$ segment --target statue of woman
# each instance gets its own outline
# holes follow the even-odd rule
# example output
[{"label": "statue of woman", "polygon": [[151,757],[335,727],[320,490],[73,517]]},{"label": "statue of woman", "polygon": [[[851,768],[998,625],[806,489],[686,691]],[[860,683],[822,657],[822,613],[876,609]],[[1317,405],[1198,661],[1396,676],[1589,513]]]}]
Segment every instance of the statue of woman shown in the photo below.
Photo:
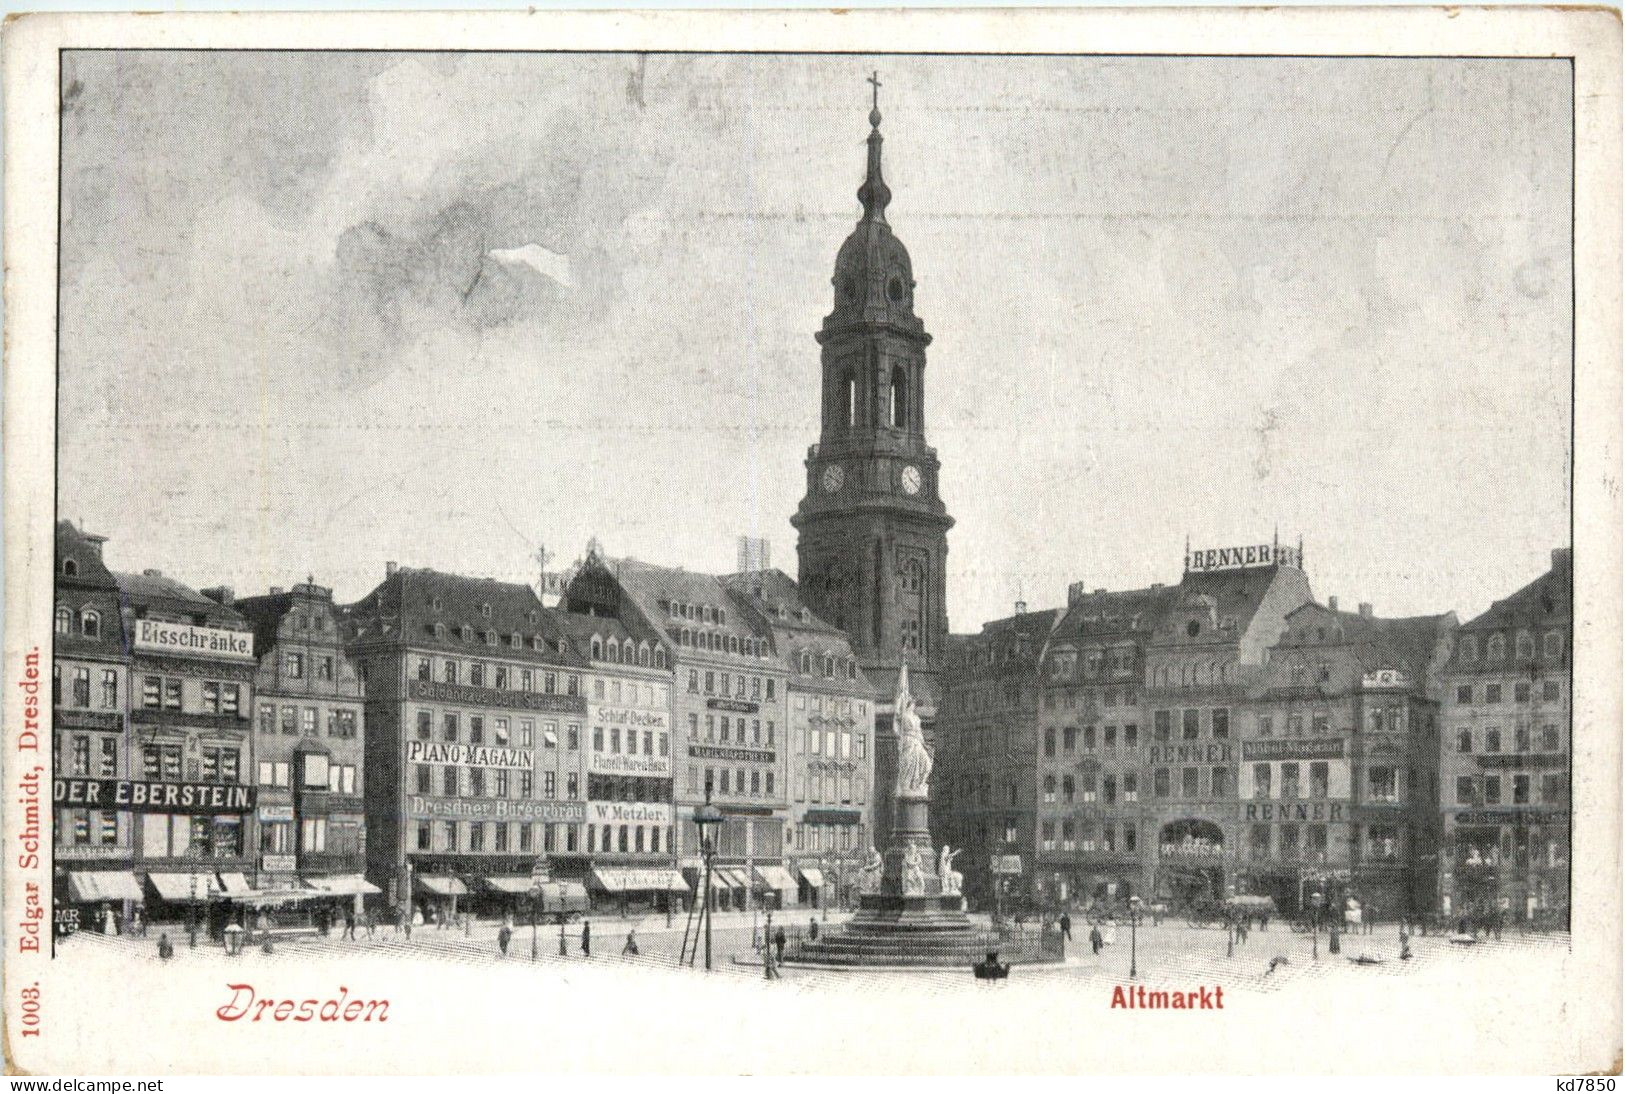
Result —
[{"label": "statue of woman", "polygon": [[898,742],[898,773],[896,789],[897,796],[924,797],[929,796],[928,781],[933,764],[924,740],[922,726],[909,690],[906,664],[900,675],[895,705]]},{"label": "statue of woman", "polygon": [[949,895],[959,894],[963,875],[953,869],[953,860],[961,851],[951,850],[949,845],[945,843],[940,852],[938,862],[938,873],[942,886],[942,893]]}]

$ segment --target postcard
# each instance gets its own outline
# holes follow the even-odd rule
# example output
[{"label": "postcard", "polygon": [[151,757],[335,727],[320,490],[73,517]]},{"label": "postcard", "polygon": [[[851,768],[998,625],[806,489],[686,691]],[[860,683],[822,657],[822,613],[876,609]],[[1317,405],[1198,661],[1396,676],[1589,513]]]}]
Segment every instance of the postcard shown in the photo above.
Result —
[{"label": "postcard", "polygon": [[1617,12],[1582,9],[1391,9],[21,16],[4,32],[6,149],[4,1041],[11,1072],[44,1075],[1618,1074],[1620,1067],[1620,26]]}]

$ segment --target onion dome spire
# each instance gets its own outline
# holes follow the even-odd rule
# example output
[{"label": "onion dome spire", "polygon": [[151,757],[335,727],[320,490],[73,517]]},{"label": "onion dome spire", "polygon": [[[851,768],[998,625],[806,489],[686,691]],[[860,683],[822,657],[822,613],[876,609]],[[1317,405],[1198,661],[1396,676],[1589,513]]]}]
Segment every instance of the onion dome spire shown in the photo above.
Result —
[{"label": "onion dome spire", "polygon": [[868,149],[866,178],[857,194],[864,210],[863,220],[885,223],[884,211],[891,198],[891,193],[882,176],[881,163],[881,152],[883,140],[878,128],[883,117],[878,108],[878,90],[882,86],[876,70],[866,81],[872,84],[873,104],[869,117],[871,132],[867,139]]}]

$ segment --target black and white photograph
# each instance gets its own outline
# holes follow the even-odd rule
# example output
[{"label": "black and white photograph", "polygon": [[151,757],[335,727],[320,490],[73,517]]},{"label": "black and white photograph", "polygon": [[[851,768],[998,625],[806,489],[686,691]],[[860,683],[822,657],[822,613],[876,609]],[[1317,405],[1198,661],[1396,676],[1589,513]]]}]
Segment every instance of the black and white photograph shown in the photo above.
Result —
[{"label": "black and white photograph", "polygon": [[[1611,15],[1402,13],[1021,13],[567,16],[466,25],[446,16],[319,17],[312,24],[22,20],[7,32],[7,215],[7,779],[8,1067],[33,1074],[663,1072],[668,1074],[1618,1072],[1619,1036],[1619,25]],[[1327,47],[1339,26],[1372,45]]]}]

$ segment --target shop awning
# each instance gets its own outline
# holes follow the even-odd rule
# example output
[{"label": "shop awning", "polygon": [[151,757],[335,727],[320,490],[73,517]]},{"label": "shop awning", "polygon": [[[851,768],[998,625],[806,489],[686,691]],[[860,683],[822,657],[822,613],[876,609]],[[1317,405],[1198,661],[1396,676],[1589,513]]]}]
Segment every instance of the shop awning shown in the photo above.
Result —
[{"label": "shop awning", "polygon": [[167,901],[188,901],[193,899],[204,900],[221,893],[221,884],[214,873],[148,873],[148,879],[161,897]]},{"label": "shop awning", "polygon": [[536,883],[531,876],[498,876],[481,878],[481,882],[487,889],[508,894],[528,894]]},{"label": "shop awning", "polygon": [[230,894],[228,899],[245,905],[260,906],[273,906],[329,897],[333,894],[320,890],[308,888],[280,888],[272,889],[251,890],[247,892]]},{"label": "shop awning", "polygon": [[824,879],[820,868],[808,867],[798,867],[798,871],[807,884],[815,888],[822,888],[824,884]]},{"label": "shop awning", "polygon": [[223,872],[218,875],[224,891],[229,896],[250,892],[251,888],[246,879],[245,875],[239,872]]},{"label": "shop awning", "polygon": [[304,879],[309,885],[329,895],[338,896],[373,895],[381,893],[381,889],[358,874],[347,875],[309,876]]},{"label": "shop awning", "polygon": [[145,898],[133,873],[112,871],[76,872],[69,873],[69,888],[72,901],[78,903],[107,902],[128,900],[140,902]]},{"label": "shop awning", "polygon": [[[711,884],[714,889],[738,889],[746,887],[744,878],[731,868],[720,866],[712,866]],[[702,869],[696,888],[703,888],[705,883]]]},{"label": "shop awning", "polygon": [[442,896],[463,895],[468,892],[467,886],[458,878],[446,876],[420,875],[415,878],[418,888],[429,893]]},{"label": "shop awning", "polygon": [[758,887],[780,891],[789,891],[797,888],[795,881],[784,867],[776,865],[754,866],[755,881]]},{"label": "shop awning", "polygon": [[590,877],[597,887],[608,892],[688,892],[690,887],[677,870],[668,868],[594,866]]}]

